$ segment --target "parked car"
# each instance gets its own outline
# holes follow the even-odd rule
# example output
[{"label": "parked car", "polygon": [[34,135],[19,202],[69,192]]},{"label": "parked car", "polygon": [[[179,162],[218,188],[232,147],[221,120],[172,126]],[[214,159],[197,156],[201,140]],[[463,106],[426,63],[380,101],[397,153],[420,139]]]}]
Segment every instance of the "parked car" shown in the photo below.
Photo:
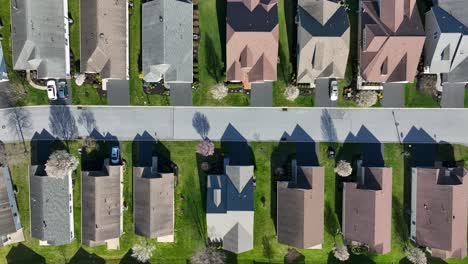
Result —
[{"label": "parked car", "polygon": [[114,164],[120,164],[120,151],[119,147],[115,146],[117,147],[112,147],[111,154],[111,163]]},{"label": "parked car", "polygon": [[48,81],[47,82],[47,93],[49,100],[57,100],[57,89],[55,80],[50,80]]},{"label": "parked car", "polygon": [[69,95],[68,92],[68,90],[66,80],[59,80],[58,83],[58,98],[63,99],[67,99]]},{"label": "parked car", "polygon": [[333,80],[330,85],[330,100],[333,101],[337,101],[338,99],[338,84],[336,80]]}]

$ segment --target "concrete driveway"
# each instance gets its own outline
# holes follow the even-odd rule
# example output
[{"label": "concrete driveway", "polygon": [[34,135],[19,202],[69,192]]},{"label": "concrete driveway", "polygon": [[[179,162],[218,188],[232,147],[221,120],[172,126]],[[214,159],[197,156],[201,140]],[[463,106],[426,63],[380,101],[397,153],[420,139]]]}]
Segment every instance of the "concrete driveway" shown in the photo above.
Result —
[{"label": "concrete driveway", "polygon": [[266,82],[262,83],[252,83],[251,96],[250,101],[250,105],[253,107],[269,107],[273,106],[273,96],[272,92],[273,84],[272,82]]},{"label": "concrete driveway", "polygon": [[326,78],[328,79],[317,79],[316,81],[315,94],[316,92],[315,102],[315,106],[318,107],[336,107],[337,103],[336,101],[331,101],[330,98],[330,92],[329,87],[331,80],[331,79]]},{"label": "concrete driveway", "polygon": [[110,80],[107,82],[108,100],[109,105],[118,106],[125,106],[129,105],[130,101],[129,90],[129,81],[127,80]]},{"label": "concrete driveway", "polygon": [[9,107],[9,103],[7,99],[10,92],[10,85],[8,81],[3,81],[5,82],[0,82],[0,108],[5,108]]},{"label": "concrete driveway", "polygon": [[383,95],[383,101],[382,105],[383,107],[392,108],[400,108],[404,107],[405,101],[404,103],[405,85],[404,83],[386,83],[384,84]]},{"label": "concrete driveway", "polygon": [[465,84],[455,84],[451,83],[449,84],[445,84],[443,88],[442,98],[441,103],[441,107],[444,108],[464,108],[464,106]]}]

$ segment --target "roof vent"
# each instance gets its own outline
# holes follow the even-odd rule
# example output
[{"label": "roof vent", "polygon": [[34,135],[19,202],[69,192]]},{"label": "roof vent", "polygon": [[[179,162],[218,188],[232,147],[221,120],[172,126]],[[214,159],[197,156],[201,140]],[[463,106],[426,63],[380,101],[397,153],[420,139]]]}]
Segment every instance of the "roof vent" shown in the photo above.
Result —
[{"label": "roof vent", "polygon": [[159,16],[159,21],[162,22],[163,22],[163,17],[161,16]]}]

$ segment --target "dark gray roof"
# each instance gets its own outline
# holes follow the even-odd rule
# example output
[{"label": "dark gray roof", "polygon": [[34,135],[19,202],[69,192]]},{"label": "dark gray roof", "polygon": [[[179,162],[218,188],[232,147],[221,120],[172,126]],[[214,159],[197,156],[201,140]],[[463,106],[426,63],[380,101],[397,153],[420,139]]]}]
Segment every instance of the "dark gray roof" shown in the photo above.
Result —
[{"label": "dark gray roof", "polygon": [[[13,190],[9,171],[7,167],[0,167],[0,236],[5,236],[15,232],[22,227],[21,226],[17,207]],[[16,214],[16,216],[13,215]]]},{"label": "dark gray roof", "polygon": [[439,6],[445,10],[450,14],[466,25],[468,25],[468,15],[467,17],[468,9],[468,5],[466,1],[467,0],[435,0],[433,1]]},{"label": "dark gray roof", "polygon": [[[276,2],[273,0],[262,0],[251,12],[243,2],[228,1],[227,6],[227,10],[226,21],[229,26],[236,32],[271,32],[278,24],[278,15],[277,4],[273,5],[268,11],[263,5],[264,3],[267,4],[270,2]],[[243,1],[247,2],[246,0]]]},{"label": "dark gray roof", "polygon": [[148,2],[143,4],[142,19],[142,41],[143,77],[146,82],[158,82],[163,78],[166,83],[177,82],[185,82],[192,83],[193,79],[193,6],[190,0],[158,0]]},{"label": "dark gray roof", "polygon": [[133,167],[134,183],[134,213],[135,233],[142,236],[153,238],[174,235],[174,175],[171,173],[157,173],[157,157],[153,157],[153,166],[147,167]]},{"label": "dark gray roof", "polygon": [[432,11],[437,21],[437,23],[443,33],[457,33],[459,32],[463,34],[468,34],[468,27],[451,15],[446,11],[438,6],[433,6]]},{"label": "dark gray roof", "polygon": [[11,11],[13,67],[16,70],[37,70],[38,78],[65,78],[69,73],[69,65],[67,65],[67,57],[69,54],[69,48],[65,38],[66,16],[68,10],[65,9],[63,0],[17,0],[11,2]]},{"label": "dark gray roof", "polygon": [[72,212],[70,190],[71,175],[67,175],[62,178],[51,177],[44,175],[44,167],[35,165],[30,167],[29,175],[30,187],[31,232],[31,236],[42,241],[47,241],[48,244],[57,246],[67,244],[74,240],[72,221],[70,212]]},{"label": "dark gray roof", "polygon": [[120,183],[122,175],[122,166],[109,166],[109,160],[105,160],[102,171],[82,171],[81,183],[82,191],[82,243],[88,246],[92,246],[101,244],[107,240],[120,237],[121,223],[121,198]]}]

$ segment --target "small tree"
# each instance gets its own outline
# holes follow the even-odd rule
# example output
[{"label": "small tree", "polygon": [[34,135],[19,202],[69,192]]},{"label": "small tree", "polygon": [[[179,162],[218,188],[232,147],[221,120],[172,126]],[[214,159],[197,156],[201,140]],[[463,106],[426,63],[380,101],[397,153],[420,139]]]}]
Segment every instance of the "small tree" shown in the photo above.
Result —
[{"label": "small tree", "polygon": [[290,85],[288,85],[285,90],[284,95],[288,101],[293,101],[299,96],[300,92],[298,88],[294,86]]},{"label": "small tree", "polygon": [[136,244],[132,247],[132,254],[131,256],[140,262],[145,263],[150,259],[153,253],[153,252],[156,248],[155,246],[150,244],[147,242],[144,242]]},{"label": "small tree", "polygon": [[191,258],[190,263],[193,264],[224,264],[226,260],[226,256],[225,255],[222,251],[211,248],[204,248],[200,250]]},{"label": "small tree", "polygon": [[343,262],[348,260],[350,255],[346,246],[341,244],[342,245],[336,245],[336,243],[332,250],[333,252],[334,257]]},{"label": "small tree", "polygon": [[357,94],[356,99],[358,106],[363,107],[370,107],[377,103],[378,99],[377,94],[375,91],[362,91]]},{"label": "small tree", "polygon": [[217,100],[220,100],[224,98],[228,95],[228,88],[222,84],[217,84],[213,86],[211,90],[212,97]]},{"label": "small tree", "polygon": [[407,258],[411,263],[416,264],[425,264],[427,263],[427,259],[425,254],[421,249],[417,248],[413,248],[409,249],[405,249],[405,251]]},{"label": "small tree", "polygon": [[78,161],[76,157],[70,154],[64,150],[59,150],[52,153],[49,157],[48,161],[47,161],[45,170],[48,176],[52,177],[56,177],[58,178],[63,177],[76,169],[78,165]]},{"label": "small tree", "polygon": [[197,149],[196,152],[205,157],[212,156],[214,153],[214,149],[215,149],[214,145],[210,140],[206,139],[197,145]]},{"label": "small tree", "polygon": [[343,177],[347,177],[351,175],[352,171],[352,167],[350,163],[344,160],[340,160],[337,165],[334,171],[340,176]]}]

